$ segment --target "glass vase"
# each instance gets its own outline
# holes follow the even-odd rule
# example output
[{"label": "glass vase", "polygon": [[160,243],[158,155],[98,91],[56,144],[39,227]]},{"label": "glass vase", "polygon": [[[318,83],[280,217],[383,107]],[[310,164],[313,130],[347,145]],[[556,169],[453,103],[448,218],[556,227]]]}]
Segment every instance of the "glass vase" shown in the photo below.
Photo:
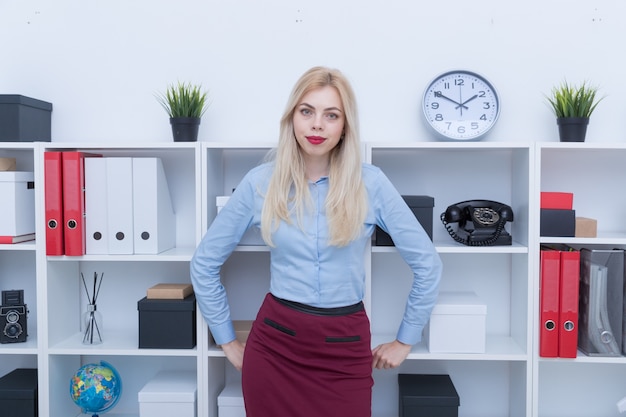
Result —
[{"label": "glass vase", "polygon": [[83,344],[98,344],[102,343],[102,317],[101,313],[97,309],[97,304],[90,304],[87,307],[87,311],[83,315],[84,331],[83,340]]}]

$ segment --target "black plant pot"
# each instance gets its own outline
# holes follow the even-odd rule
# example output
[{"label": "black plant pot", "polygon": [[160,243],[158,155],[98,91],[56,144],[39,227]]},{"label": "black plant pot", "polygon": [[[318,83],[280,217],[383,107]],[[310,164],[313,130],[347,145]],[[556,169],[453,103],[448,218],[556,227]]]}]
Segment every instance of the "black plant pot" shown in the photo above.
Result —
[{"label": "black plant pot", "polygon": [[199,127],[201,119],[196,117],[176,117],[174,118],[170,118],[170,123],[172,128],[173,138],[174,142],[193,142],[197,141]]},{"label": "black plant pot", "polygon": [[589,118],[581,117],[562,117],[557,119],[557,123],[559,131],[560,141],[563,142],[584,142],[586,134],[587,126],[589,122]]}]

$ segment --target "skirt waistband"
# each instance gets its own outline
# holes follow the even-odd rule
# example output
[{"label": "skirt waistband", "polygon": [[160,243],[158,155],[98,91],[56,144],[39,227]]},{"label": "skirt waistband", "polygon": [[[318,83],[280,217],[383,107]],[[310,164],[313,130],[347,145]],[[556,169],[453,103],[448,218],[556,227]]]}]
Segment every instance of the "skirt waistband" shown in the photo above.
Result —
[{"label": "skirt waistband", "polygon": [[280,304],[297,311],[309,314],[323,316],[343,316],[353,314],[364,310],[364,305],[362,301],[352,305],[342,307],[326,308],[316,307],[301,303],[283,299],[277,297],[272,294],[272,298]]}]

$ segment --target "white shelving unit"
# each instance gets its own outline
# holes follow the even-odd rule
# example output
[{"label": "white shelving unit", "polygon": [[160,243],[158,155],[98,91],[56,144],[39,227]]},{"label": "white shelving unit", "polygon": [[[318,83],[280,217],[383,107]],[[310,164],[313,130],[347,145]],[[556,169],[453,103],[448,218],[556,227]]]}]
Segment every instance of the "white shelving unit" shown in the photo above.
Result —
[{"label": "white shelving unit", "polygon": [[[576,215],[596,219],[598,228],[597,238],[559,238],[539,237],[540,243],[564,243],[576,248],[626,248],[626,223],[621,220],[621,215],[626,205],[626,195],[621,191],[626,181],[626,170],[622,162],[626,156],[626,144],[620,143],[593,144],[581,143],[539,143],[536,147],[536,157],[537,181],[535,189],[536,199],[541,191],[573,192]],[[535,342],[534,363],[535,367],[534,390],[535,401],[533,415],[545,417],[567,416],[578,417],[593,415],[620,416],[616,403],[626,396],[626,357],[589,357],[579,351],[576,359],[542,358],[538,356],[538,348]],[[538,323],[539,303],[533,308],[536,313],[533,323]],[[537,222],[533,231],[533,236],[539,236],[539,223]],[[539,207],[535,205],[535,217],[539,218]],[[535,258],[535,271],[539,268],[538,258]],[[538,327],[534,327],[535,337],[538,341]],[[535,274],[536,286],[540,277]]]},{"label": "white shelving unit", "polygon": [[[193,349],[138,349],[138,303],[148,287],[159,282],[189,282],[189,260],[216,213],[215,196],[229,195],[247,171],[261,162],[274,144],[238,144],[203,142],[136,145],[124,144],[0,143],[0,156],[16,157],[19,170],[35,171],[37,241],[14,245],[0,245],[0,290],[23,288],[29,310],[27,343],[0,344],[0,375],[18,367],[38,367],[40,417],[77,416],[81,413],[68,396],[69,378],[82,364],[104,360],[113,364],[123,377],[124,394],[111,416],[139,416],[137,393],[159,370],[184,368],[197,371],[199,416],[218,417],[217,396],[227,382],[240,377],[213,342],[198,311],[197,346]],[[382,168],[401,194],[431,195],[435,200],[433,215],[433,240],[445,264],[441,290],[473,290],[487,304],[487,338],[485,354],[430,354],[424,342],[414,347],[407,361],[397,370],[374,371],[373,417],[390,417],[398,414],[397,373],[449,373],[461,398],[460,417],[508,416],[513,417],[619,415],[614,404],[626,394],[626,358],[591,358],[579,353],[577,359],[547,359],[538,357],[538,321],[539,245],[544,242],[588,246],[626,247],[626,223],[619,221],[620,209],[626,205],[626,194],[619,192],[626,181],[626,172],[620,163],[626,156],[626,145],[473,142],[465,143],[427,142],[419,143],[368,143],[364,150],[365,160]],[[125,255],[45,256],[43,189],[43,153],[48,150],[82,150],[109,156],[161,156],[176,212],[177,231],[176,248],[158,255]],[[372,323],[373,345],[393,339],[400,321],[412,275],[394,247],[371,247],[366,258],[366,306]],[[496,200],[512,206],[515,220],[506,226],[514,241],[512,246],[468,247],[453,242],[438,217],[452,203],[475,199]],[[221,271],[235,319],[253,319],[269,286],[269,252],[266,246],[239,246]],[[548,239],[539,237],[539,191],[573,191],[577,215],[598,219],[598,239]],[[79,281],[81,271],[86,277],[105,272],[99,305],[104,319],[104,344],[92,346],[82,345],[79,320],[84,302]]]}]

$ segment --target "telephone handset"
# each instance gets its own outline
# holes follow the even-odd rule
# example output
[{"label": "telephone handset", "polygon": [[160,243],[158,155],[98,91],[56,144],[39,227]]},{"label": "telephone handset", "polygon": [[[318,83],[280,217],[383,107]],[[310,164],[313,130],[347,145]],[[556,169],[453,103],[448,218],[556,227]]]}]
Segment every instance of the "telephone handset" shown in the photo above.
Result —
[{"label": "telephone handset", "polygon": [[[498,202],[487,200],[470,200],[451,205],[441,214],[440,218],[446,229],[452,238],[458,242],[470,246],[512,245],[512,236],[506,231],[504,227],[507,222],[513,221],[513,212],[510,206]],[[449,223],[459,223],[456,232]]]}]

